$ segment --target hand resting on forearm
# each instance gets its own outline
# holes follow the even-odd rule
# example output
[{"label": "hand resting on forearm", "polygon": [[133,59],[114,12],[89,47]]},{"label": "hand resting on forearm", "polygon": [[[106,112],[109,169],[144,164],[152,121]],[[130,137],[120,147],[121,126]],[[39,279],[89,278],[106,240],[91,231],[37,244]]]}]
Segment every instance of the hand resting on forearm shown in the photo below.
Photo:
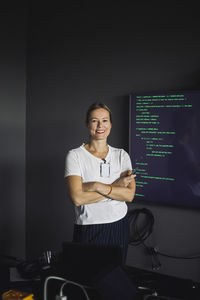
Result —
[{"label": "hand resting on forearm", "polygon": [[135,184],[135,175],[128,175],[127,177],[128,172],[126,172],[121,174],[120,178],[119,178],[112,183],[112,189],[111,193],[109,193],[111,189],[110,184],[105,184],[98,182],[90,182],[82,183],[82,178],[79,176],[69,176],[65,179],[67,187],[70,197],[75,205],[77,206],[99,202],[100,201],[107,197],[108,192],[109,194],[109,198],[114,199],[120,201],[124,201],[131,202],[134,197],[136,185]]},{"label": "hand resting on forearm", "polygon": [[106,197],[109,192],[109,198],[114,199],[120,201],[125,201],[130,202],[133,200],[135,192],[136,185],[135,184],[135,179],[136,175],[126,175],[129,171],[122,174],[121,174],[120,178],[119,178],[112,183],[112,189],[110,194],[110,185],[101,183],[99,182],[93,182],[83,183],[83,191],[88,192],[96,192]]}]

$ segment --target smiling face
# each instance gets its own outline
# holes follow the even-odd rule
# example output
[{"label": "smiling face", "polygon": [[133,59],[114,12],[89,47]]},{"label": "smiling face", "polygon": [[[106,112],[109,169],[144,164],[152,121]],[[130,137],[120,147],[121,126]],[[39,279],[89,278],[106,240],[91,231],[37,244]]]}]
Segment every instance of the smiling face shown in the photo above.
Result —
[{"label": "smiling face", "polygon": [[90,133],[90,138],[97,140],[106,140],[108,136],[110,133],[112,125],[111,123],[110,116],[109,112],[105,109],[103,108],[99,108],[94,110],[90,113],[89,121],[87,125],[88,128]]}]

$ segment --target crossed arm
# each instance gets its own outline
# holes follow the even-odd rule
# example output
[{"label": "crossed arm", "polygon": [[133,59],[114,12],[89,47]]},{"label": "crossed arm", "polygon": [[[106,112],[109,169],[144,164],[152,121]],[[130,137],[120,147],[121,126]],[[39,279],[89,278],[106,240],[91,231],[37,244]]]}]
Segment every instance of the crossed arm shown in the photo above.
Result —
[{"label": "crossed arm", "polygon": [[111,190],[110,184],[104,184],[100,182],[92,182],[82,183],[82,178],[79,176],[69,176],[65,178],[66,185],[71,199],[76,206],[80,206],[81,205],[94,203],[98,202],[102,200],[109,194],[109,198],[114,199],[120,201],[132,202],[135,192],[136,187],[135,180],[135,175],[129,175],[129,171],[122,173],[120,177],[112,183],[112,190],[110,194],[110,188]]}]

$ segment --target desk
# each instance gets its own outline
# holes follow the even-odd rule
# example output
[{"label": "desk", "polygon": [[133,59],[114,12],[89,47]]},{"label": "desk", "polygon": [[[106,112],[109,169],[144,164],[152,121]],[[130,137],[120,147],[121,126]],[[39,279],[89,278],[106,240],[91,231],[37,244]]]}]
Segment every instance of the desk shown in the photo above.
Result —
[{"label": "desk", "polygon": [[43,291],[42,290],[41,282],[39,279],[35,280],[36,279],[31,279],[29,280],[21,277],[16,267],[2,266],[0,266],[0,295],[1,295],[5,292],[11,289],[16,290],[18,290],[22,292],[33,293],[35,297],[34,299],[37,300],[41,300],[43,296],[42,295]]},{"label": "desk", "polygon": [[[200,300],[200,283],[188,279],[182,279],[153,272],[132,267],[127,267],[127,266],[122,269],[128,277],[140,290],[144,300],[162,299],[163,300],[167,299],[174,300]],[[55,275],[54,271],[50,269],[42,274],[41,278],[33,279],[28,279],[22,278],[16,268],[12,267],[0,266],[0,296],[4,292],[10,289],[13,289],[34,294],[36,300],[43,300],[43,294],[44,282],[45,278],[51,275]],[[49,295],[48,300],[54,300],[58,289],[60,286],[60,282],[56,288],[56,284],[49,287]],[[92,291],[90,291],[91,300],[99,300],[101,297],[96,298],[97,294]],[[151,296],[150,295],[154,295],[156,291],[157,297]],[[73,287],[70,292],[74,294]],[[85,299],[83,296],[81,299]]]},{"label": "desk", "polygon": [[159,300],[159,294],[163,300],[168,299],[173,300],[200,300],[200,282],[195,282],[189,279],[182,279],[175,277],[161,274],[157,273],[132,267],[126,267],[126,272],[133,281],[139,287],[144,288],[143,291],[145,295],[145,289],[150,294],[155,292],[158,296],[154,298],[152,296],[151,300],[155,299]]}]

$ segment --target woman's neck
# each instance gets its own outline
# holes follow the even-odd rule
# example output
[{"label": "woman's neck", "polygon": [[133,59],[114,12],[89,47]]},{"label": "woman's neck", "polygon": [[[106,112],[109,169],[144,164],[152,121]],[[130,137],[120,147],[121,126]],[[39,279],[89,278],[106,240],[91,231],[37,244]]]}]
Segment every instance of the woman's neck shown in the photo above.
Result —
[{"label": "woman's neck", "polygon": [[106,141],[89,141],[89,143],[85,145],[85,147],[89,152],[98,157],[102,157],[104,158],[107,154],[109,150],[109,149],[108,145]]}]

